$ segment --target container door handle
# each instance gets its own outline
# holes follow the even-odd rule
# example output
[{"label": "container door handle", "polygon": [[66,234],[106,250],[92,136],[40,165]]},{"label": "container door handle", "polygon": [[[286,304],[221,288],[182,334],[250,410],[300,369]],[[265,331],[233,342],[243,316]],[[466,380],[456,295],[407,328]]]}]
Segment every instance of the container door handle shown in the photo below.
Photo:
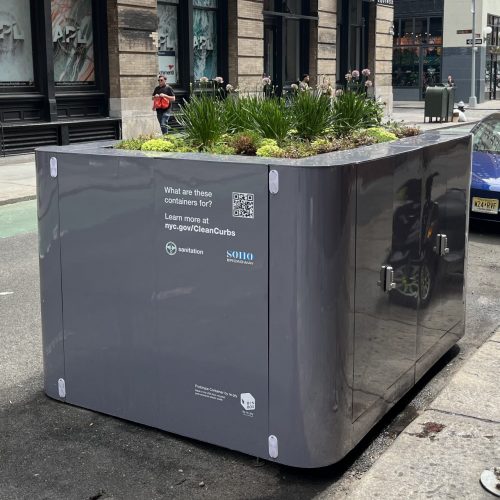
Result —
[{"label": "container door handle", "polygon": [[382,291],[387,292],[396,288],[396,284],[394,281],[394,271],[392,267],[385,265],[381,267],[380,274],[380,279],[377,284],[377,285],[381,287]]},{"label": "container door handle", "polygon": [[444,256],[449,254],[449,251],[447,235],[443,234],[438,234],[437,237],[437,242],[435,248],[434,246],[434,251],[440,256]]}]

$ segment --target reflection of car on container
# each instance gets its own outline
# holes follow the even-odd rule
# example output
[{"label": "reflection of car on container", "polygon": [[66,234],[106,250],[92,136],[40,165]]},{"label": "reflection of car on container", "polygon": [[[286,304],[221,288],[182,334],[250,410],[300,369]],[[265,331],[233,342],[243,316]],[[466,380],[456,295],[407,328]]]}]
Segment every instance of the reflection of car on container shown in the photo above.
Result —
[{"label": "reflection of car on container", "polygon": [[[464,248],[457,239],[461,236],[455,231],[448,231],[444,226],[444,219],[449,220],[448,227],[459,226],[459,219],[464,217],[464,191],[450,189],[433,200],[433,180],[439,174],[431,174],[425,184],[422,214],[420,196],[421,188],[419,180],[408,181],[402,189],[406,194],[408,200],[395,210],[393,218],[393,239],[391,252],[386,262],[394,269],[394,288],[391,292],[391,298],[396,302],[410,307],[427,306],[431,299],[435,283],[445,275],[451,276],[462,266],[465,257]],[[446,233],[448,250],[444,255],[440,255],[436,245],[439,233]],[[419,223],[422,216],[422,224]]]},{"label": "reflection of car on container", "polygon": [[474,136],[471,191],[470,214],[471,219],[493,221],[500,222],[500,216],[499,212],[500,206],[500,113],[494,113],[485,118],[471,130]]}]

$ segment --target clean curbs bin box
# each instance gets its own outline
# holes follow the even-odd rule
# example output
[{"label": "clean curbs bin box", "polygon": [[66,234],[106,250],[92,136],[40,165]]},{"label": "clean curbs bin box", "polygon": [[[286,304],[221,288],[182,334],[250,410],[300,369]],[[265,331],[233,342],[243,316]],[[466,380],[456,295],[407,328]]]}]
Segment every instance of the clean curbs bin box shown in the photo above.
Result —
[{"label": "clean curbs bin box", "polygon": [[279,160],[187,154],[146,154],[114,150],[100,145],[41,148],[37,152],[38,217],[45,391],[51,398],[296,467],[322,467],[339,461],[464,332],[464,273],[471,149],[470,135],[447,136],[433,133],[411,139],[302,160]]},{"label": "clean curbs bin box", "polygon": [[446,87],[440,86],[430,87],[426,88],[424,114],[424,123],[427,117],[431,122],[433,118],[439,118],[439,121],[448,120],[448,92]]}]

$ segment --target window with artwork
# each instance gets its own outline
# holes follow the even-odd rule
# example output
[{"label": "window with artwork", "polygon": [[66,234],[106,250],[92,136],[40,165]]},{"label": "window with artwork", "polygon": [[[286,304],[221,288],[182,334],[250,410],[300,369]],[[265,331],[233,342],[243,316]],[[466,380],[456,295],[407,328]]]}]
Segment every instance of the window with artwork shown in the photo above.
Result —
[{"label": "window with artwork", "polygon": [[4,87],[29,86],[34,85],[33,52],[31,30],[30,0],[2,0],[0,4],[0,86]]},{"label": "window with artwork", "polygon": [[193,0],[193,51],[194,79],[198,80],[202,77],[206,77],[212,79],[218,76],[218,25],[217,21],[218,11],[218,4],[217,0]]},{"label": "window with artwork", "polygon": [[179,83],[178,63],[179,47],[178,27],[179,19],[179,0],[158,1],[158,51],[159,73],[167,77],[168,84],[175,84]]},{"label": "window with artwork", "polygon": [[54,78],[56,85],[63,86],[95,84],[95,73],[92,14],[92,0],[51,0],[52,34],[54,61]]}]

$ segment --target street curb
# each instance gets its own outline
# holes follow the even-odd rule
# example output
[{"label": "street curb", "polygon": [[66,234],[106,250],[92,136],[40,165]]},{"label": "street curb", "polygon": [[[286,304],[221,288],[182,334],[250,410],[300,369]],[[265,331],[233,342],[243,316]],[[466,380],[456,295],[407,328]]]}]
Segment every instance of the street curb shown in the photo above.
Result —
[{"label": "street curb", "polygon": [[0,206],[3,206],[13,204],[20,202],[33,200],[37,198],[36,195],[28,195],[30,196],[18,197],[20,198],[15,198],[4,200],[0,200]]}]

